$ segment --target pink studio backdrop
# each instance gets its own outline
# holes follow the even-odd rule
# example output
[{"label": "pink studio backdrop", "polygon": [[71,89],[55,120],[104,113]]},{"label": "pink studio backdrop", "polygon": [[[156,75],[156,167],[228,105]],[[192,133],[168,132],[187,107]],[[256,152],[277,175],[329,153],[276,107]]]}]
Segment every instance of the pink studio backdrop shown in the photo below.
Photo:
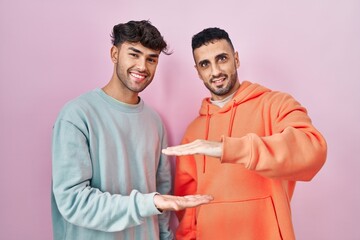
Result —
[{"label": "pink studio backdrop", "polygon": [[197,114],[201,99],[209,94],[198,78],[193,65],[190,44],[191,35],[207,27],[216,26],[227,29],[239,53],[241,61],[240,78],[259,83],[274,89],[291,93],[296,98],[308,109],[314,123],[327,139],[329,148],[327,163],[318,175],[309,183],[302,182],[298,184],[292,203],[294,224],[298,239],[309,240],[350,239],[360,239],[358,219],[360,212],[360,163],[358,154],[360,130],[360,71],[360,2],[356,0],[332,1],[325,0],[311,1],[257,1],[162,1],[158,0],[150,1],[41,1],[0,0],[0,180],[0,239],[26,239],[47,240],[52,238],[50,202],[51,164],[51,132],[53,123],[60,109],[66,101],[94,88],[103,86],[110,78],[112,67],[109,56],[110,42],[109,34],[114,24],[134,19],[149,19],[159,28],[174,52],[171,56],[161,56],[157,74],[152,84],[140,95],[159,112],[167,125],[171,144],[178,144],[187,125]]}]

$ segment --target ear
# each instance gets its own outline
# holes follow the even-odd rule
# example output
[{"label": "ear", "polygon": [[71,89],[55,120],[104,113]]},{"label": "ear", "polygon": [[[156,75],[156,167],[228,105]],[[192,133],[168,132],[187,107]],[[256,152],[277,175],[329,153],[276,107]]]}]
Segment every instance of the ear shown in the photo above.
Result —
[{"label": "ear", "polygon": [[114,46],[112,46],[110,50],[111,59],[113,63],[117,63],[118,61],[118,54],[119,50],[118,47]]},{"label": "ear", "polygon": [[235,60],[236,68],[239,68],[240,66],[240,61],[239,56],[237,50],[234,55]]}]

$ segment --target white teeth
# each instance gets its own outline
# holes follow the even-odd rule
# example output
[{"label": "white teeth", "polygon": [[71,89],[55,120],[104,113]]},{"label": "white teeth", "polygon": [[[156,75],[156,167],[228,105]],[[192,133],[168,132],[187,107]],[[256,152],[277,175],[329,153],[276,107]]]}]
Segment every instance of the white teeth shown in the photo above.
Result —
[{"label": "white teeth", "polygon": [[135,73],[131,73],[131,75],[137,78],[146,78],[142,75],[140,75]]},{"label": "white teeth", "polygon": [[220,83],[224,82],[226,79],[225,77],[220,77],[222,78],[214,79],[213,78],[212,82],[217,84]]},{"label": "white teeth", "polygon": [[220,83],[224,81],[224,79],[221,79],[213,81],[215,83]]}]

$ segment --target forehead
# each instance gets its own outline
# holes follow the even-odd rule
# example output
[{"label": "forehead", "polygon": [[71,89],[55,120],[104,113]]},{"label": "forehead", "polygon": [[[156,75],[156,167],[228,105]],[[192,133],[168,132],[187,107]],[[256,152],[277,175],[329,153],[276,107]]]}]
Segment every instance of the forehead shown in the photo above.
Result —
[{"label": "forehead", "polygon": [[229,54],[233,53],[233,51],[230,45],[225,39],[220,39],[222,40],[215,40],[206,44],[201,46],[202,47],[196,48],[193,53],[195,61],[198,62],[207,59],[209,60],[214,58],[220,54]]},{"label": "forehead", "polygon": [[144,46],[139,42],[134,43],[130,42],[125,42],[121,44],[121,52],[122,50],[127,51],[135,51],[145,55],[158,55],[160,54],[160,50],[156,50],[148,48]]}]

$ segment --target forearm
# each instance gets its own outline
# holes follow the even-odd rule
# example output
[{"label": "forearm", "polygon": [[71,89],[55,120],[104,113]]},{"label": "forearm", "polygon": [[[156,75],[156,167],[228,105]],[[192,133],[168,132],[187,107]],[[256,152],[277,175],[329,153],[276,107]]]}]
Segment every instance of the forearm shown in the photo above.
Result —
[{"label": "forearm", "polygon": [[236,163],[241,164],[246,168],[250,170],[255,171],[264,176],[274,178],[279,178],[296,181],[300,180],[305,181],[311,180],[320,169],[324,163],[326,158],[326,143],[322,136],[316,131],[305,132],[288,126],[283,132],[267,137],[260,137],[254,134],[249,134],[241,138],[233,138],[223,137],[223,153],[221,159],[222,163]]},{"label": "forearm", "polygon": [[153,197],[155,193],[149,194],[142,194],[135,190],[133,190],[129,196],[125,196],[101,192],[97,189],[87,187],[83,188],[79,185],[65,191],[54,188],[54,196],[60,212],[67,221],[73,224],[87,228],[108,232],[119,231],[123,230],[127,228],[142,224],[145,218],[154,215],[159,214],[153,203]]},{"label": "forearm", "polygon": [[145,218],[159,213],[153,203],[153,199],[154,193],[143,194],[135,190],[128,193],[129,195],[112,194],[112,193],[91,185],[91,182],[95,180],[93,174],[93,163],[90,154],[87,137],[74,125],[66,121],[60,121],[54,126],[53,145],[52,170],[53,192],[59,211],[66,220],[73,224],[88,228],[104,231],[120,231],[126,228],[141,224]]}]

